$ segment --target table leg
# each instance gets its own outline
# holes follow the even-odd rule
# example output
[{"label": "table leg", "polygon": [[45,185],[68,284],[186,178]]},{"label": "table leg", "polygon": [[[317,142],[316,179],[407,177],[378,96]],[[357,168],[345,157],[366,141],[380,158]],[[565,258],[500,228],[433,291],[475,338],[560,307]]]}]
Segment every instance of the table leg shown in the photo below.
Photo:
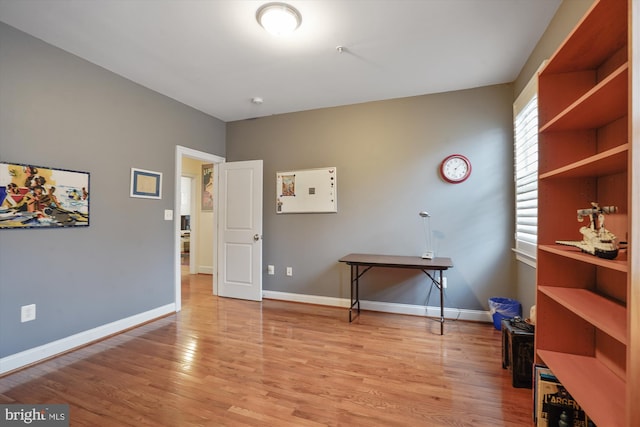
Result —
[{"label": "table leg", "polygon": [[[352,314],[354,306],[357,306],[357,312],[359,316],[360,311],[359,288],[359,278],[361,274],[359,271],[359,266],[356,264],[352,264],[351,267],[350,290],[351,296],[350,300],[349,317],[349,322],[352,322],[353,318]],[[365,270],[362,274],[367,271]]]},{"label": "table leg", "polygon": [[351,268],[351,287],[350,285],[351,298],[349,312],[349,321],[351,322],[353,318],[352,313],[355,306],[359,316],[360,310],[359,287],[359,278],[372,268],[372,266],[363,266],[364,270],[360,271],[360,264],[350,264]]},{"label": "table leg", "polygon": [[354,303],[354,270],[355,266],[352,264],[350,267],[350,299],[349,318],[349,322],[352,322],[352,311]]},{"label": "table leg", "polygon": [[359,289],[359,278],[361,274],[359,273],[359,269],[360,268],[356,267],[356,294],[357,308],[358,316],[360,313],[360,308]]},{"label": "table leg", "polygon": [[444,303],[443,298],[444,300],[443,285],[443,270],[440,270],[440,282],[438,288],[439,286],[440,294],[440,327],[441,335],[443,335],[444,319]]}]

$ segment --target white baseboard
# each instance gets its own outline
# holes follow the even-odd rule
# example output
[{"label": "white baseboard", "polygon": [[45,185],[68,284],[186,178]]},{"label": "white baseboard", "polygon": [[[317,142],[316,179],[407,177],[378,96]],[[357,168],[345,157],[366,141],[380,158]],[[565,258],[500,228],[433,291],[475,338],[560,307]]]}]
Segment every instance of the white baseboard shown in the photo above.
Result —
[{"label": "white baseboard", "polygon": [[150,321],[175,312],[175,304],[171,303],[161,307],[123,319],[116,321],[64,338],[33,348],[1,358],[0,361],[0,374],[8,372],[37,362],[104,338],[109,336]]},{"label": "white baseboard", "polygon": [[349,300],[340,298],[321,296],[301,294],[290,293],[274,291],[263,291],[263,298],[270,299],[304,303],[347,308],[349,307]]},{"label": "white baseboard", "polygon": [[[440,313],[440,307],[438,307],[384,302],[360,300],[360,308],[364,310],[377,311],[381,312],[429,317],[439,317]],[[351,305],[349,299],[309,295],[272,291],[263,291],[263,298],[270,299],[297,302],[348,308]],[[484,322],[492,322],[492,317],[489,311],[461,309],[446,307],[444,309],[444,315],[446,319],[455,319]]]},{"label": "white baseboard", "polygon": [[197,270],[199,274],[213,274],[213,266],[199,266],[197,269]]}]

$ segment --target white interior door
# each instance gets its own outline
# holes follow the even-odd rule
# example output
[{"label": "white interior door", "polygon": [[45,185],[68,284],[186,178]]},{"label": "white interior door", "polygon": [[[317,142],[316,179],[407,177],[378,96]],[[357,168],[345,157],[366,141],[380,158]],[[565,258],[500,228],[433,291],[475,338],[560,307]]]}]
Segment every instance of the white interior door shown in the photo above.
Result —
[{"label": "white interior door", "polygon": [[262,210],[263,160],[223,163],[219,164],[219,192],[218,251],[218,296],[258,301],[262,301]]}]

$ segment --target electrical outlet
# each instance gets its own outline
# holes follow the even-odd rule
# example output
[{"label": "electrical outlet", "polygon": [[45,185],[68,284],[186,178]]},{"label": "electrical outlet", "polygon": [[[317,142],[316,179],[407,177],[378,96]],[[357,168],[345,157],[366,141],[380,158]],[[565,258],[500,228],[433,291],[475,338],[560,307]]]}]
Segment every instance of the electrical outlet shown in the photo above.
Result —
[{"label": "electrical outlet", "polygon": [[25,322],[35,320],[36,318],[36,305],[34,304],[29,304],[31,305],[26,305],[21,307],[21,322]]},{"label": "electrical outlet", "polygon": [[287,276],[291,276],[293,275],[292,268],[293,267],[287,267],[286,270],[286,274]]},{"label": "electrical outlet", "polygon": [[274,265],[268,265],[267,268],[267,274],[270,275],[274,275],[275,273],[275,269]]},{"label": "electrical outlet", "polygon": [[442,280],[442,284],[443,288],[445,288],[446,290],[447,286],[447,277],[443,277]]}]

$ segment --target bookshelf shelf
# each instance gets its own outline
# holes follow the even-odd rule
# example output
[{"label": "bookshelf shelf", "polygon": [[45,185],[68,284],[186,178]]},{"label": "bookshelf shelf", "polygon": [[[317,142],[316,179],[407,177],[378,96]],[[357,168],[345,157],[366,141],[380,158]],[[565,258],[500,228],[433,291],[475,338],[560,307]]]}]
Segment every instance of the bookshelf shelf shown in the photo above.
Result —
[{"label": "bookshelf shelf", "polygon": [[546,132],[587,129],[598,127],[611,122],[625,115],[627,111],[627,105],[626,101],[628,74],[628,64],[624,64],[605,79],[540,128],[540,132]]},{"label": "bookshelf shelf", "polygon": [[583,18],[552,57],[546,70],[551,73],[562,73],[596,68],[612,55],[612,53],[624,47],[627,43],[627,6],[624,1],[615,1],[613,2],[598,2],[593,7]]},{"label": "bookshelf shelf", "polygon": [[545,173],[541,173],[539,177],[541,179],[586,177],[595,176],[603,176],[623,172],[627,170],[628,153],[629,144],[624,144],[606,151]]},{"label": "bookshelf shelf", "polygon": [[595,357],[584,356],[550,351],[539,350],[538,354],[544,362],[554,373],[571,394],[587,412],[588,416],[593,419],[598,426],[626,426],[624,419],[625,409],[624,400],[620,397],[625,395],[625,382],[614,374]]},{"label": "bookshelf shelf", "polygon": [[592,255],[583,253],[580,249],[572,247],[560,245],[539,245],[538,249],[547,252],[582,262],[626,273],[628,270],[628,265],[626,261],[620,260],[609,260],[596,257]]},{"label": "bookshelf shelf", "polygon": [[620,304],[586,289],[540,286],[539,290],[563,306],[621,343],[626,345],[627,341],[627,329],[626,308]]}]

